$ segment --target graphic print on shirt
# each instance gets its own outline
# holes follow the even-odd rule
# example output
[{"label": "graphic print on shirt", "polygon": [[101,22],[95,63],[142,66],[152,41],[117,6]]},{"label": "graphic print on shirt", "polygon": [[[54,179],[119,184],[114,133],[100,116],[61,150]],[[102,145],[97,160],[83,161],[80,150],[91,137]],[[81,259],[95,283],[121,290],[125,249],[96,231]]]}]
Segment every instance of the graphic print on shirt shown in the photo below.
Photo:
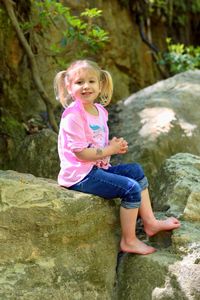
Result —
[{"label": "graphic print on shirt", "polygon": [[101,126],[97,124],[89,124],[89,126],[91,129],[93,133],[93,138],[99,146],[104,147],[105,145],[105,126],[103,125]]},{"label": "graphic print on shirt", "polygon": [[[106,146],[106,141],[105,132],[106,130],[104,125],[93,124],[89,124],[89,126],[93,133],[93,139],[96,143],[96,145],[92,145],[90,146],[102,147],[102,148]],[[105,158],[97,160],[95,165],[101,168],[107,168],[109,163],[110,158],[109,157],[105,157]]]}]

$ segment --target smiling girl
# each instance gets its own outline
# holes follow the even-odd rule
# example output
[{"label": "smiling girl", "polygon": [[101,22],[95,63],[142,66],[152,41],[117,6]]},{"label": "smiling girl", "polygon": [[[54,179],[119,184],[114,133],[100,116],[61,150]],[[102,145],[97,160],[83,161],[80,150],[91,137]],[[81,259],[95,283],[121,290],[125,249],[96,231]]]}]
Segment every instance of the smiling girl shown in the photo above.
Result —
[{"label": "smiling girl", "polygon": [[148,254],[153,253],[156,249],[144,243],[137,238],[136,233],[136,222],[138,213],[143,221],[145,231],[147,235],[151,236],[163,230],[170,230],[178,228],[180,224],[176,218],[172,217],[165,220],[157,220],[154,215],[152,209],[148,191],[148,182],[142,168],[138,163],[122,164],[115,166],[111,166],[110,159],[111,155],[124,154],[128,151],[128,143],[123,137],[114,137],[109,141],[109,130],[107,124],[108,118],[108,114],[104,106],[107,106],[111,100],[113,89],[113,85],[111,76],[109,72],[100,68],[95,62],[88,60],[79,60],[71,64],[72,65],[65,71],[61,71],[56,75],[54,83],[56,97],[62,104],[65,108],[61,118],[58,142],[58,150],[61,164],[61,169],[58,176],[58,183],[63,186],[69,189],[86,193],[94,194],[106,199],[121,198],[120,214],[121,228],[122,233],[121,237],[120,246],[121,251],[140,254]]}]

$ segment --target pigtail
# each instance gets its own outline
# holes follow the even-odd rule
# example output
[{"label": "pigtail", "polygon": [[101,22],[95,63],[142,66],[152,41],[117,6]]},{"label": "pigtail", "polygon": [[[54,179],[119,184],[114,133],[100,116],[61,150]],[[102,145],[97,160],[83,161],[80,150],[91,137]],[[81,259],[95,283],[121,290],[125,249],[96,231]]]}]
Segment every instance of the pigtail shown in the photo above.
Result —
[{"label": "pigtail", "polygon": [[67,75],[67,71],[59,71],[55,77],[54,82],[54,92],[57,100],[61,103],[63,107],[67,107],[72,101],[71,97],[68,92],[66,87]]},{"label": "pigtail", "polygon": [[101,80],[102,87],[100,95],[100,102],[103,106],[107,106],[110,102],[112,97],[113,91],[113,83],[112,78],[109,72],[105,70],[101,70],[100,77],[100,82]]}]

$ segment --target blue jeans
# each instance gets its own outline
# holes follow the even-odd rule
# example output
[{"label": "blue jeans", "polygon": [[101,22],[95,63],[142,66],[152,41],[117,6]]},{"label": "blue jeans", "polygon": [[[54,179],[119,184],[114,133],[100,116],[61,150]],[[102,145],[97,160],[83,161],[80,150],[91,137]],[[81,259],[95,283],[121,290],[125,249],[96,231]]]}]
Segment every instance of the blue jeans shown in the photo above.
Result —
[{"label": "blue jeans", "polygon": [[97,195],[103,198],[110,199],[117,198],[121,198],[121,205],[125,208],[136,208],[140,207],[141,199],[141,191],[148,187],[148,182],[140,165],[136,163],[130,164],[123,164],[115,166],[112,166],[105,170],[100,168],[94,167],[84,179],[74,185],[70,187],[70,189],[86,193]]}]

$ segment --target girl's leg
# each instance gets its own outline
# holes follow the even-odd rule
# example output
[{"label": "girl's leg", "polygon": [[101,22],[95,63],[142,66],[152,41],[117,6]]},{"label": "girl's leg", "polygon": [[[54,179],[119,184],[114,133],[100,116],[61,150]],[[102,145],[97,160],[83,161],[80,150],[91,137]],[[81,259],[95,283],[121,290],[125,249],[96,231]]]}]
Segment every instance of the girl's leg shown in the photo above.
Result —
[{"label": "girl's leg", "polygon": [[141,204],[139,210],[139,214],[143,220],[144,225],[144,229],[147,235],[152,236],[159,232],[160,231],[168,230],[172,230],[180,227],[180,223],[176,218],[172,217],[165,220],[157,220],[154,215],[152,208],[148,190],[148,183],[143,171],[142,167],[138,164],[137,163],[134,163],[130,164],[124,164],[112,167],[112,172],[115,173],[119,173],[124,176],[126,176],[135,180],[139,183],[142,189],[141,196]]},{"label": "girl's leg", "polygon": [[84,192],[94,194],[106,198],[116,198],[118,197],[122,199],[122,205],[120,208],[120,217],[122,234],[120,246],[122,251],[133,253],[144,254],[148,254],[153,252],[156,250],[153,248],[148,246],[142,242],[137,239],[135,231],[136,231],[136,223],[138,212],[138,207],[140,206],[141,198],[141,189],[138,183],[131,179],[127,177],[116,174],[109,173],[101,169],[93,169],[82,181],[75,185],[71,187],[71,189]]},{"label": "girl's leg", "polygon": [[[148,235],[153,235],[162,230],[169,230],[177,228],[180,226],[179,221],[174,218],[170,218],[164,221],[159,221],[155,219],[151,206],[148,190],[143,188],[145,188],[146,183],[146,179],[143,174],[139,165],[134,164],[134,166],[124,165],[113,167],[106,171],[101,169],[94,169],[79,183],[70,188],[75,190],[100,196],[101,197],[110,199],[118,197],[122,199],[122,206],[120,209],[120,216],[122,232],[122,236],[120,245],[122,251],[141,254],[148,254],[154,252],[154,248],[150,247],[138,240],[135,233],[136,225],[136,221],[138,214],[138,208],[140,205],[139,212],[143,220],[145,230]],[[130,173],[134,173],[132,178],[129,177]],[[135,172],[131,172],[133,167]],[[144,189],[141,193],[141,188]],[[141,195],[142,193],[142,202],[141,199]],[[137,182],[138,179],[139,185]]]},{"label": "girl's leg", "polygon": [[120,207],[120,212],[121,232],[122,232],[120,245],[121,251],[125,252],[141,254],[145,255],[148,254],[152,253],[156,251],[156,249],[147,245],[141,241],[137,238],[135,233],[136,227],[136,222],[138,214],[138,208],[131,209],[123,208],[125,207]]},{"label": "girl's leg", "polygon": [[139,215],[140,215],[143,221],[145,231],[148,236],[152,236],[156,234],[160,231],[172,230],[180,227],[180,223],[176,218],[172,217],[168,218],[165,220],[157,220],[154,215],[152,208],[148,189],[146,187],[146,189],[142,191],[141,196],[142,198],[140,207],[139,211]]},{"label": "girl's leg", "polygon": [[141,201],[141,189],[139,184],[134,180],[130,178],[123,176],[119,174],[113,173],[103,169],[94,167],[90,173],[81,181],[69,188],[70,189],[86,193],[92,194],[108,199],[119,198],[122,200],[121,203],[122,206],[128,208],[139,208]]}]

